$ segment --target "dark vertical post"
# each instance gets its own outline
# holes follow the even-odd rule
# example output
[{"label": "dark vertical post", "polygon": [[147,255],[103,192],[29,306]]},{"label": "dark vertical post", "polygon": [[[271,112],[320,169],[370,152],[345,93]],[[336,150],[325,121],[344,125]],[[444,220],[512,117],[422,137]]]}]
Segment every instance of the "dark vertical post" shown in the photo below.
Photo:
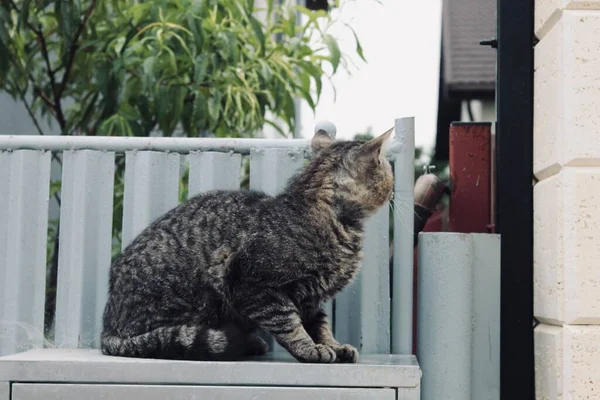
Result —
[{"label": "dark vertical post", "polygon": [[453,122],[450,127],[449,148],[449,159],[451,180],[452,184],[449,214],[449,228],[450,232],[471,233],[487,233],[491,219],[491,123],[467,123]]},{"label": "dark vertical post", "polygon": [[496,142],[496,228],[501,237],[501,400],[534,399],[533,301],[533,130],[533,72],[534,0],[497,0],[497,78],[496,95],[497,119]]}]

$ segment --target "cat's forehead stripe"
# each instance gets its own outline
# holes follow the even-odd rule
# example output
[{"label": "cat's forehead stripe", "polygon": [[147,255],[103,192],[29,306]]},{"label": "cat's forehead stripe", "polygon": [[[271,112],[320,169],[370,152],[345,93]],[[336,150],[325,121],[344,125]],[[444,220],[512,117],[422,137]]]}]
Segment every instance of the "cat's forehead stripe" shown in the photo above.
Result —
[{"label": "cat's forehead stripe", "polygon": [[341,151],[350,150],[350,149],[359,145],[364,142],[356,141],[341,141],[339,142],[335,142],[330,146],[331,150],[336,151]]}]

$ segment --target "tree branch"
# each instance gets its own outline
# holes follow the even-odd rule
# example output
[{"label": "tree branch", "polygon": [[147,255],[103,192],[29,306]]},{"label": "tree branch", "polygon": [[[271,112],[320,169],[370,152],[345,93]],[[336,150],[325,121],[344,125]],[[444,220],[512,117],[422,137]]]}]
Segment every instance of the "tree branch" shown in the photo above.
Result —
[{"label": "tree branch", "polygon": [[29,80],[31,81],[33,88],[33,94],[40,97],[49,108],[51,113],[56,117],[56,111],[54,101],[46,96],[41,89],[35,83],[34,77],[30,74],[29,75]]},{"label": "tree branch", "polygon": [[37,131],[38,131],[39,135],[44,135],[44,133],[39,124],[36,117],[33,112],[30,106],[26,100],[24,94],[22,94],[21,98],[27,111],[35,126]]},{"label": "tree branch", "polygon": [[45,38],[41,29],[37,31],[34,30],[40,41],[41,48],[43,57],[45,62],[47,71],[50,81],[51,89],[53,96],[55,112],[56,112],[56,117],[61,128],[61,130],[64,130],[66,126],[66,120],[63,113],[62,108],[60,96],[60,92],[57,91],[56,81],[54,73],[51,67],[49,55]]},{"label": "tree branch", "polygon": [[72,42],[67,54],[68,58],[66,64],[65,69],[60,86],[58,89],[58,96],[62,95],[67,83],[68,78],[72,68],[75,57],[75,53],[77,49],[77,43],[82,32],[94,9],[97,2],[97,0],[92,0],[90,5],[87,10],[82,21],[80,23],[76,32],[73,38]]},{"label": "tree branch", "polygon": [[[46,67],[47,73],[50,81],[51,91],[53,96],[52,100],[47,97],[39,87],[35,84],[36,82],[31,74],[28,75],[34,87],[34,91],[52,110],[62,130],[66,127],[66,120],[63,113],[60,99],[60,95],[57,91],[56,81],[54,73],[51,67],[47,44],[41,27],[36,29],[29,21],[25,21],[28,28],[35,34],[38,41],[39,41],[42,54]],[[13,8],[19,13],[21,12],[13,0],[9,0]]]}]

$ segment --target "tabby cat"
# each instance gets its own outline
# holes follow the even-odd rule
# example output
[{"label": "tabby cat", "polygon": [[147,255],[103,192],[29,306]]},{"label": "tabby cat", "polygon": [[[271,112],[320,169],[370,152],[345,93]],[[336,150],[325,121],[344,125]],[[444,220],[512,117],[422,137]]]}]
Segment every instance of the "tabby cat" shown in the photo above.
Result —
[{"label": "tabby cat", "polygon": [[193,360],[235,360],[245,356],[262,355],[268,351],[268,345],[255,333],[260,330],[269,334],[298,361],[317,363],[356,363],[358,358],[357,348],[336,342],[321,305],[353,281],[358,271],[362,256],[364,222],[392,197],[393,173],[385,154],[392,130],[369,141],[335,141],[323,131],[317,132],[310,143],[314,157],[308,166],[289,181],[285,191],[274,197],[254,191],[213,191],[195,196],[159,218],[137,236],[111,266],[108,299],[104,312],[101,348],[104,355]]}]

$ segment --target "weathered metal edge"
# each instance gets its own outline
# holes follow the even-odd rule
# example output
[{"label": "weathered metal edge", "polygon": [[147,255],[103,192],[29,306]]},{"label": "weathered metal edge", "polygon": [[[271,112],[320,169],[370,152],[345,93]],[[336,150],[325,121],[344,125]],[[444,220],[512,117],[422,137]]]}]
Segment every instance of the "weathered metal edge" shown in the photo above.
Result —
[{"label": "weathered metal edge", "polygon": [[103,356],[96,350],[42,349],[0,358],[0,380],[18,382],[152,383],[222,385],[311,386],[336,387],[419,387],[421,376],[421,371],[415,356],[381,355],[364,355],[358,364],[304,364],[279,356],[274,356],[263,361],[223,362],[205,362],[133,359]]}]

